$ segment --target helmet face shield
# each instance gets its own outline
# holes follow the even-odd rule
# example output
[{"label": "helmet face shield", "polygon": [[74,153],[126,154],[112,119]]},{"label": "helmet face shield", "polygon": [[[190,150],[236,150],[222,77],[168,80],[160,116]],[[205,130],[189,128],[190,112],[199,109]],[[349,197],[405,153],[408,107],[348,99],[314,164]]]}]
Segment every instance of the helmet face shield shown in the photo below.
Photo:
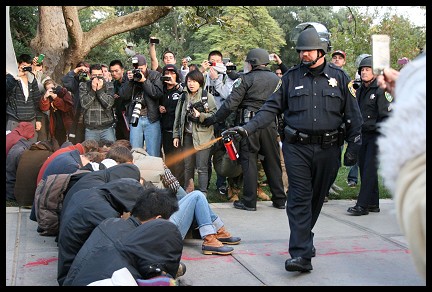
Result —
[{"label": "helmet face shield", "polygon": [[319,23],[313,22],[308,22],[297,25],[291,34],[291,39],[296,45],[296,51],[307,50],[323,50],[324,54],[330,52],[331,50],[330,34],[325,26]]}]

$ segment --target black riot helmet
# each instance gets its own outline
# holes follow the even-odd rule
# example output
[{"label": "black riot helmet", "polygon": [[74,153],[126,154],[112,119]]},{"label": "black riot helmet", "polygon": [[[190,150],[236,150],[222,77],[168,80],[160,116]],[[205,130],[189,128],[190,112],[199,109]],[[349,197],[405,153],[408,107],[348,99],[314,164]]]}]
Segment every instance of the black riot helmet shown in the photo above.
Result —
[{"label": "black riot helmet", "polygon": [[358,68],[358,72],[359,76],[361,72],[361,68],[364,67],[368,67],[372,68],[372,57],[373,56],[369,55],[365,57],[360,61]]},{"label": "black riot helmet", "polygon": [[268,50],[267,52],[266,50],[259,48],[253,48],[255,49],[251,49],[248,53],[245,61],[250,63],[252,66],[253,67],[259,65],[266,65],[269,63],[270,63]]},{"label": "black riot helmet", "polygon": [[332,48],[330,40],[330,34],[325,26],[319,23],[313,22],[305,22],[307,23],[302,23],[296,26],[292,33],[291,40],[295,42],[297,52],[309,50],[318,50],[322,51],[322,56],[318,58],[312,62],[303,62],[305,65],[310,66],[316,63],[319,58],[323,57],[326,53],[330,52]]}]

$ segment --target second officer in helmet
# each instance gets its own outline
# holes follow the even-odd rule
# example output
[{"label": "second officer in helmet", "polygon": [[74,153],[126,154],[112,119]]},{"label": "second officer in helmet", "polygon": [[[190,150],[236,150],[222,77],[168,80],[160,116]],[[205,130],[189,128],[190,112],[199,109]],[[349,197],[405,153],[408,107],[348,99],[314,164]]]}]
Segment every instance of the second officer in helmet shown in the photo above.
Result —
[{"label": "second officer in helmet", "polygon": [[[279,145],[277,141],[277,130],[276,119],[272,119],[274,120],[266,127],[257,131],[252,135],[240,141],[239,154],[239,159],[242,167],[243,175],[243,194],[240,200],[234,202],[234,208],[250,211],[256,211],[258,179],[258,171],[257,167],[258,153],[264,156],[263,166],[268,182],[271,194],[272,206],[279,209],[285,209],[286,197],[283,184]],[[237,113],[237,118],[235,124],[241,126],[247,123],[256,113],[260,109],[267,99],[277,88],[280,78],[267,67],[270,61],[268,52],[261,48],[254,48],[249,51],[246,57],[244,69],[244,73],[234,82],[232,91],[216,113],[212,116],[204,120],[203,124],[208,126],[218,122],[224,121],[229,115],[233,111]]]},{"label": "second officer in helmet", "polygon": [[[297,39],[296,47],[301,63],[289,69],[281,79],[281,84],[251,120],[243,126],[229,129],[246,138],[273,123],[276,115],[283,113],[284,125],[283,155],[289,180],[289,185],[286,210],[290,225],[289,252],[291,258],[285,261],[285,270],[303,272],[312,270],[311,258],[315,256],[312,230],[319,216],[325,197],[336,177],[341,163],[341,146],[345,139],[348,143],[343,162],[347,167],[356,163],[358,150],[361,144],[361,132],[362,120],[360,111],[354,95],[350,91],[348,85],[350,79],[344,71],[325,59],[325,54],[331,50],[329,35],[324,25],[317,23],[304,23],[297,27],[301,31]],[[343,124],[349,124],[344,133]]]}]

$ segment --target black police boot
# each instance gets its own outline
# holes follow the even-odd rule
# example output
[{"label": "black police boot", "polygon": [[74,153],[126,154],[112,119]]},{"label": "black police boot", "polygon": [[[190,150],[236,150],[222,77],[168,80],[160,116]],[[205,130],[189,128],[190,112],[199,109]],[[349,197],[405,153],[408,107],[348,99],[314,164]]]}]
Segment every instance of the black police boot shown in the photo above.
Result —
[{"label": "black police boot", "polygon": [[308,260],[304,258],[300,257],[295,257],[297,258],[293,258],[286,260],[285,264],[285,268],[287,271],[294,272],[292,271],[306,272],[312,270],[313,268],[311,264],[311,260]]}]

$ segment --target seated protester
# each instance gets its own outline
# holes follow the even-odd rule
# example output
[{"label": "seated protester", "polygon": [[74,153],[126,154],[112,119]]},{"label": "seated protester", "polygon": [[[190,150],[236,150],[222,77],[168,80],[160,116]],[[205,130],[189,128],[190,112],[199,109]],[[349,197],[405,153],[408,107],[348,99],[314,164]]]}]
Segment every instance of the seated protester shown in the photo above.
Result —
[{"label": "seated protester", "polygon": [[[95,227],[105,219],[115,217],[119,218],[124,212],[130,212],[135,204],[136,200],[142,195],[143,187],[137,179],[133,178],[120,178],[89,189],[84,189],[77,192],[71,197],[68,204],[63,206],[61,213],[58,238],[58,266],[57,281],[61,287],[76,255]],[[130,164],[121,164],[119,165],[134,166]],[[114,166],[106,170],[111,170],[117,166]],[[91,171],[88,175],[96,173]]]},{"label": "seated protester", "polygon": [[[140,180],[140,173],[139,169],[135,165],[127,163],[122,163],[105,169],[101,169],[97,171],[93,171],[89,173],[75,175],[71,177],[66,194],[65,193],[63,204],[63,209],[67,208],[69,202],[74,195],[79,191],[85,189],[89,189],[93,187],[99,186],[111,181],[122,178],[132,178],[138,181]],[[62,214],[60,218],[62,218]]]},{"label": "seated protester", "polygon": [[93,231],[77,254],[63,283],[64,286],[83,286],[102,279],[110,278],[116,270],[126,267],[135,279],[147,279],[166,274],[174,279],[179,268],[183,245],[182,238],[176,226],[167,220],[178,208],[178,203],[172,191],[168,189],[160,189],[153,187],[145,189],[141,187],[139,191],[139,197],[130,214],[130,218],[108,218],[101,222]]},{"label": "seated protester", "polygon": [[[93,151],[98,151],[98,142],[95,140],[86,140],[81,143],[76,143],[78,144],[73,145],[62,144],[62,147],[54,152],[52,155],[50,155],[48,159],[46,159],[39,171],[38,173],[37,180],[36,184],[37,183],[42,179],[44,172],[47,167],[51,162],[54,158],[63,153],[68,152],[74,150],[79,150],[80,154],[82,154]],[[64,148],[63,145],[65,146]]]},{"label": "seated protester", "polygon": [[179,200],[179,210],[168,219],[175,224],[179,229],[183,239],[184,239],[187,233],[192,226],[193,222],[197,223],[201,237],[204,241],[202,245],[202,250],[203,254],[208,255],[216,254],[223,255],[230,255],[234,249],[223,244],[234,245],[239,244],[242,238],[234,237],[226,230],[223,222],[218,215],[214,213],[209,204],[205,195],[200,191],[196,190],[189,193]]},{"label": "seated protester", "polygon": [[[93,171],[93,170],[90,164],[91,160],[94,156],[93,154],[86,153],[82,155],[80,154],[79,150],[73,150],[68,152],[62,153],[55,157],[47,167],[43,174],[42,179],[46,180],[49,175],[58,174],[71,174],[75,172],[79,169],[87,169]],[[32,209],[30,215],[30,219],[37,222],[35,207],[33,203]],[[86,172],[82,174],[87,174]]]},{"label": "seated protester", "polygon": [[16,201],[14,192],[16,177],[17,170],[21,156],[24,152],[26,150],[32,145],[32,142],[25,139],[21,139],[13,146],[12,146],[6,158],[6,200]]},{"label": "seated protester", "polygon": [[10,133],[6,135],[6,157],[7,157],[9,150],[21,139],[29,140],[34,137],[35,133],[35,129],[32,123],[28,122],[19,122],[19,123]]},{"label": "seated protester", "polygon": [[32,206],[37,185],[37,176],[42,165],[53,152],[57,150],[59,146],[56,140],[48,140],[34,143],[26,150],[21,155],[16,172],[16,178],[14,192],[17,203],[21,206]]},{"label": "seated protester", "polygon": [[109,149],[104,155],[104,159],[93,164],[93,168],[94,170],[98,170],[105,169],[118,164],[124,163],[128,163],[132,164],[133,162],[133,157],[131,152],[127,147],[123,146],[114,146]]}]

